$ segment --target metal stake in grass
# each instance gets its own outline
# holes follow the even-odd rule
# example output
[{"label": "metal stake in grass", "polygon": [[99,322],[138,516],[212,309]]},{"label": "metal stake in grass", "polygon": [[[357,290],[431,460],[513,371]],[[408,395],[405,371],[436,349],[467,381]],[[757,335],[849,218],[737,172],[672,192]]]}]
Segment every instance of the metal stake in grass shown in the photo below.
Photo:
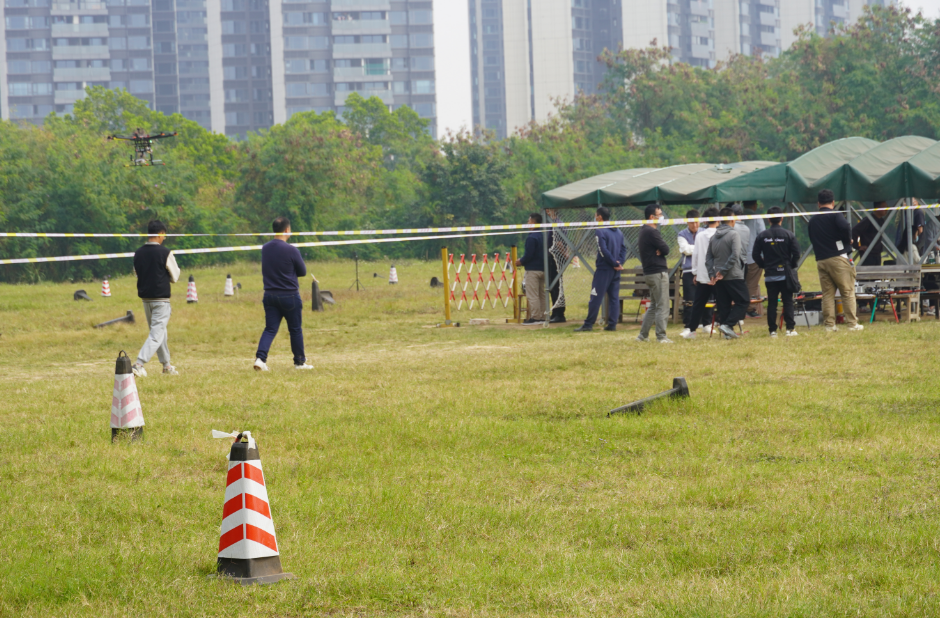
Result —
[{"label": "metal stake in grass", "polygon": [[647,404],[655,400],[663,398],[687,398],[690,396],[688,387],[685,378],[681,377],[675,377],[673,383],[673,388],[655,395],[639,400],[612,410],[607,415],[609,418],[612,414],[634,412],[638,414],[644,409]]},{"label": "metal stake in grass", "polygon": [[94,328],[101,328],[110,325],[118,323],[125,322],[134,323],[135,321],[134,315],[132,311],[128,310],[125,316],[111,320],[95,325],[94,324]]}]

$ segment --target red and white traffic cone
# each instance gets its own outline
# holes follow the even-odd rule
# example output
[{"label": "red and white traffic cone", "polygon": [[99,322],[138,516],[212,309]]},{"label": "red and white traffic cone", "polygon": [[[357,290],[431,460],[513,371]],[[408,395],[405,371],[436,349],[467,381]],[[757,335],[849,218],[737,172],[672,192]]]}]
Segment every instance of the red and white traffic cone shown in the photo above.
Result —
[{"label": "red and white traffic cone", "polygon": [[134,441],[143,438],[143,427],[145,423],[130,360],[124,351],[121,351],[116,361],[115,378],[112,401],[110,425],[112,443],[120,434]]},{"label": "red and white traffic cone", "polygon": [[194,276],[190,274],[188,282],[187,295],[186,297],[187,303],[198,303],[198,296],[195,283]]},{"label": "red and white traffic cone", "polygon": [[230,274],[228,274],[226,279],[224,292],[224,296],[233,296],[235,295],[232,278]]},{"label": "red and white traffic cone", "polygon": [[108,279],[104,278],[102,285],[101,295],[104,297],[110,297],[112,296]]},{"label": "red and white traffic cone", "polygon": [[389,277],[389,284],[398,284],[398,278],[396,269],[394,265],[391,265]]},{"label": "red and white traffic cone", "polygon": [[293,579],[293,575],[282,570],[272,517],[257,446],[249,431],[229,434],[213,430],[213,438],[235,437],[230,451],[217,564],[218,576],[230,577],[242,585],[274,583],[282,579]]}]

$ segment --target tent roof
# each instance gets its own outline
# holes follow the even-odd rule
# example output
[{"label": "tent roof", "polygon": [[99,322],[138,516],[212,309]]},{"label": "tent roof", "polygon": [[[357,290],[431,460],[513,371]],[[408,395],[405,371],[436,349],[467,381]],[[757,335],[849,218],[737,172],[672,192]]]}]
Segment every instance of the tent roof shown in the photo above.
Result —
[{"label": "tent roof", "polygon": [[754,161],[717,165],[707,163],[691,164],[655,169],[624,170],[590,178],[544,193],[543,202],[547,208],[580,207],[598,204],[618,204],[643,205],[651,203],[684,204],[758,200],[781,202],[815,202],[819,190],[826,188],[833,190],[837,200],[874,201],[911,197],[926,199],[940,199],[940,142],[917,136],[904,136],[881,143],[866,138],[854,137],[836,140],[810,151],[788,163]]}]

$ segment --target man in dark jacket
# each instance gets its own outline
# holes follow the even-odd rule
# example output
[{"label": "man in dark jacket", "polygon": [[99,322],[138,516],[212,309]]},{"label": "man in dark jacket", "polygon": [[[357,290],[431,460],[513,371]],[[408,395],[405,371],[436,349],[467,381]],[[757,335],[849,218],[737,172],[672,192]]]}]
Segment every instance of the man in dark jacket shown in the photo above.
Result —
[{"label": "man in dark jacket", "polygon": [[276,236],[262,247],[262,274],[264,286],[263,304],[266,324],[258,345],[254,367],[255,371],[269,371],[266,362],[270,348],[277,334],[282,319],[287,322],[295,370],[309,370],[314,368],[306,363],[302,326],[303,305],[299,292],[299,277],[306,277],[306,267],[299,250],[286,242],[291,234],[290,220],[285,217],[278,217],[273,221],[272,228]]},{"label": "man in dark jacket", "polygon": [[[880,266],[883,247],[882,238],[884,234],[875,241],[878,231],[870,219],[866,217],[852,227],[851,234],[853,246],[863,256],[870,246],[871,250],[862,263],[863,266]],[[888,211],[886,202],[876,202],[874,205],[875,209],[873,216],[879,227],[884,226]]]},{"label": "man in dark jacket", "polygon": [[168,334],[167,327],[171,312],[170,302],[171,292],[171,284],[179,281],[180,271],[172,251],[162,246],[168,229],[162,221],[154,220],[148,223],[148,239],[145,245],[139,248],[134,255],[134,270],[138,279],[137,283],[138,295],[142,300],[146,319],[150,329],[148,338],[143,345],[132,368],[134,375],[138,377],[146,377],[147,373],[144,366],[156,353],[163,366],[163,374],[178,375],[176,368],[172,365],[168,345]]},{"label": "man in dark jacket", "polygon": [[738,322],[744,319],[750,301],[745,279],[745,246],[740,235],[735,230],[735,222],[732,209],[726,207],[718,214],[723,218],[709,244],[706,255],[706,267],[710,280],[710,284],[714,285],[719,325],[719,329],[726,339],[738,338],[733,329]]},{"label": "man in dark jacket", "polygon": [[823,189],[818,194],[818,210],[823,212],[811,218],[808,225],[809,237],[813,247],[823,296],[822,307],[825,331],[836,331],[835,296],[836,289],[840,290],[845,318],[849,330],[860,331],[864,328],[857,320],[855,290],[856,271],[851,259],[852,243],[850,226],[843,214],[834,212],[834,195],[831,190]]},{"label": "man in dark jacket", "polygon": [[[547,235],[549,252],[549,258],[546,285],[550,285],[550,296],[552,305],[549,319],[550,323],[566,323],[565,304],[558,305],[558,300],[560,296],[562,280],[559,276],[558,263],[563,260],[566,253],[564,242],[559,242],[556,247],[554,232],[550,230]],[[550,222],[559,223],[560,219],[555,211],[546,211]]]},{"label": "man in dark jacket", "polygon": [[669,269],[666,259],[670,249],[663,239],[658,227],[663,215],[661,208],[654,203],[646,207],[644,214],[646,222],[640,229],[638,243],[638,250],[645,280],[650,289],[650,303],[643,320],[637,340],[646,343],[651,326],[655,323],[657,341],[661,343],[673,343],[666,337],[666,326],[669,309]]},{"label": "man in dark jacket", "polygon": [[[784,319],[788,336],[796,336],[794,313],[793,292],[788,290],[787,277],[787,265],[794,270],[798,266],[801,253],[796,237],[792,232],[782,227],[782,217],[769,218],[771,227],[759,233],[756,237],[752,253],[753,262],[764,271],[768,300],[767,322],[771,338],[777,336],[777,309],[778,295],[782,298]],[[778,215],[783,211],[778,207],[773,207],[767,213],[771,215]]]},{"label": "man in dark jacket", "polygon": [[[527,305],[527,317],[523,323],[528,325],[541,324],[545,319],[544,295],[545,291],[545,278],[543,230],[533,230],[527,237],[525,242],[524,255],[516,261],[516,266],[524,267],[526,271],[524,280]],[[542,223],[542,216],[536,212],[529,215],[528,224],[533,225]]]},{"label": "man in dark jacket", "polygon": [[[620,230],[607,228],[596,230],[598,245],[598,251],[589,302],[588,315],[584,323],[576,332],[590,332],[597,318],[605,293],[608,298],[608,323],[604,331],[615,331],[619,318],[619,290],[623,265],[626,259],[626,250]],[[610,210],[602,206],[596,210],[595,221],[602,223],[610,220]]]}]

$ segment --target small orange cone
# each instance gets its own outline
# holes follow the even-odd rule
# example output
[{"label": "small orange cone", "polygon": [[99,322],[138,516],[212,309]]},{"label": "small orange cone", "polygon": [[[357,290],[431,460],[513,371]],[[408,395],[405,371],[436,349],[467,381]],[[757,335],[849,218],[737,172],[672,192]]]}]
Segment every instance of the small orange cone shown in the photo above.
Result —
[{"label": "small orange cone", "polygon": [[190,275],[188,280],[187,297],[187,303],[198,303],[198,296],[195,283],[194,276]]},{"label": "small orange cone", "polygon": [[112,443],[120,433],[128,437],[131,441],[135,441],[143,437],[143,427],[145,423],[130,360],[122,349],[116,361],[115,377],[112,401],[110,426]]},{"label": "small orange cone", "polygon": [[104,278],[102,285],[101,295],[104,297],[110,297],[112,296],[108,279]]},{"label": "small orange cone", "polygon": [[232,279],[230,274],[228,274],[226,279],[224,291],[224,296],[234,296],[235,294]]},{"label": "small orange cone", "polygon": [[397,271],[394,265],[391,265],[389,277],[389,284],[397,284],[398,280]]},{"label": "small orange cone", "polygon": [[213,430],[213,438],[235,437],[230,451],[217,564],[218,576],[230,577],[242,585],[274,583],[282,579],[294,579],[293,575],[282,570],[272,517],[257,445],[249,432],[236,432],[229,434]]}]

